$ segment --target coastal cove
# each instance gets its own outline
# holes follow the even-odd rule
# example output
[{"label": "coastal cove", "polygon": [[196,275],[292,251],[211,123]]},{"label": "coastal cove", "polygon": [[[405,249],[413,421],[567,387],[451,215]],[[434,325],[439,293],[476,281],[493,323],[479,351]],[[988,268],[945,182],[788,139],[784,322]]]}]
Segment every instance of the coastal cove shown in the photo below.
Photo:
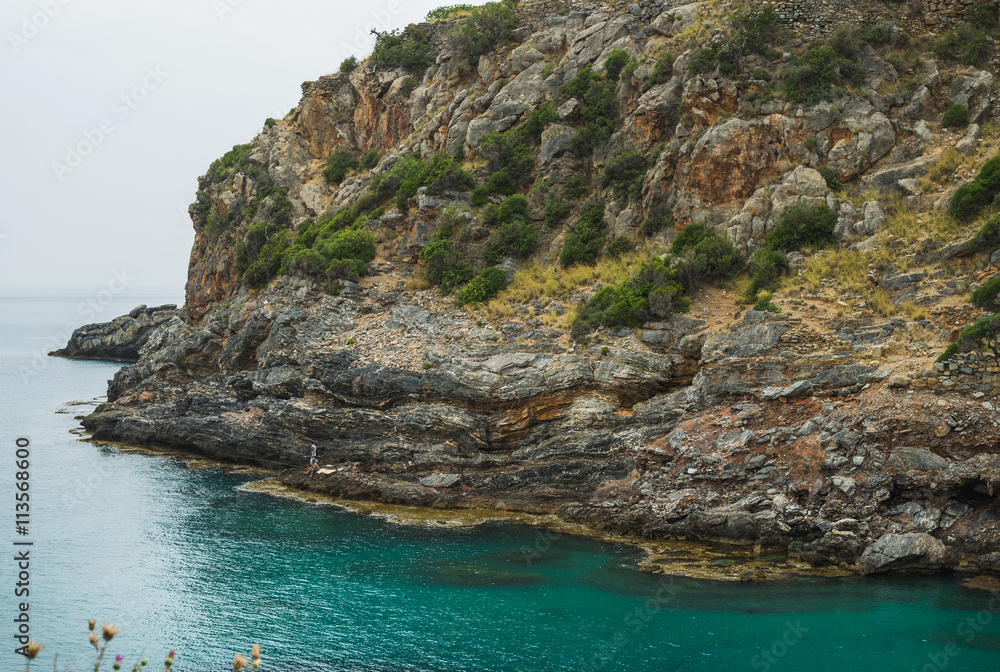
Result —
[{"label": "coastal cove", "polygon": [[[260,642],[267,670],[361,670],[373,672],[404,670],[558,670],[919,669],[952,650],[955,669],[992,671],[1000,651],[1000,618],[990,612],[991,593],[963,586],[963,575],[796,578],[757,583],[714,582],[649,575],[636,569],[641,555],[635,548],[562,534],[545,536],[543,528],[504,522],[462,527],[401,525],[381,518],[247,491],[262,474],[197,464],[189,468],[178,458],[105,448],[79,439],[76,416],[93,408],[66,402],[99,398],[117,363],[49,359],[47,368],[23,379],[18,374],[75,305],[75,299],[4,300],[4,376],[18,385],[5,387],[5,432],[28,433],[35,451],[33,482],[38,497],[33,534],[38,563],[33,579],[32,634],[47,644],[43,657],[59,651],[61,664],[86,662],[85,618],[118,623],[117,651],[136,656],[143,648],[152,661],[170,647],[178,649],[177,670],[223,669],[234,652]],[[14,669],[11,650],[0,651],[0,667]]]}]

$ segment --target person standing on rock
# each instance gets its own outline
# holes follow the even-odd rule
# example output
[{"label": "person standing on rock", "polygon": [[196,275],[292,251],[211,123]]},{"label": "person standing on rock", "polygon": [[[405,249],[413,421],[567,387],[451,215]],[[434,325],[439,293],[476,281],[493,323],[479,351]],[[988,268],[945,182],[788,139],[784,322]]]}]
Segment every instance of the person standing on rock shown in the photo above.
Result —
[{"label": "person standing on rock", "polygon": [[316,455],[317,448],[316,448],[315,444],[311,444],[311,453],[310,458],[309,467],[306,472],[310,478],[318,469],[318,461]]}]

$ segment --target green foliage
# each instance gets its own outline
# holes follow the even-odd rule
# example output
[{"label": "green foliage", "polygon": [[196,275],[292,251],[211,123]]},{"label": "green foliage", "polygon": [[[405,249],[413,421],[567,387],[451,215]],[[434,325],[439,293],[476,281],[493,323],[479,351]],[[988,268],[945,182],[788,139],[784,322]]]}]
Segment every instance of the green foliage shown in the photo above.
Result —
[{"label": "green foliage", "polygon": [[1000,215],[993,217],[987,221],[974,238],[972,242],[972,249],[980,251],[989,251],[991,252],[1000,246]]},{"label": "green foliage", "polygon": [[427,188],[427,193],[433,195],[440,194],[446,191],[470,191],[475,185],[475,179],[470,173],[462,168],[462,163],[446,152],[442,151],[437,153],[426,162],[426,166],[422,181]]},{"label": "green foliage", "polygon": [[456,54],[458,60],[463,66],[474,65],[478,62],[479,58],[510,39],[511,33],[517,25],[516,17],[508,3],[491,2],[479,7],[473,8],[470,15],[458,22],[448,36],[448,44]]},{"label": "green foliage", "polygon": [[772,292],[776,290],[780,279],[789,269],[788,261],[781,252],[770,249],[760,249],[755,252],[750,261],[750,281],[744,296],[747,301],[755,302],[759,293],[763,291]]},{"label": "green foliage", "polygon": [[381,69],[390,69],[399,68],[412,72],[422,74],[427,67],[433,63],[436,57],[433,51],[433,46],[429,32],[411,24],[404,29],[402,33],[397,30],[382,32],[376,32],[376,42],[369,62],[371,66]]},{"label": "green foliage", "polygon": [[965,220],[974,218],[992,199],[993,194],[980,183],[975,181],[959,187],[952,198],[949,207],[949,213],[958,219]]},{"label": "green foliage", "polygon": [[836,191],[840,190],[843,186],[838,177],[835,171],[826,164],[823,164],[817,167],[817,170],[824,179],[829,189]]},{"label": "green foliage", "polygon": [[394,196],[397,208],[405,210],[409,199],[416,195],[420,188],[426,186],[429,194],[438,194],[449,190],[466,191],[472,189],[476,182],[471,174],[463,169],[460,162],[446,152],[439,152],[426,161],[422,159],[415,151],[398,160],[389,171],[374,176],[370,188],[374,201],[381,202]]},{"label": "green foliage", "polygon": [[701,223],[691,223],[678,233],[671,250],[675,258],[673,264],[676,279],[687,294],[695,291],[703,280],[722,280],[730,277],[742,268],[743,262],[738,252],[726,236],[717,233]]},{"label": "green foliage", "polygon": [[487,169],[492,174],[488,184],[491,193],[510,194],[515,192],[518,185],[530,179],[533,162],[531,147],[540,143],[542,133],[547,125],[555,120],[555,107],[551,102],[547,102],[531,112],[520,125],[507,131],[490,133],[483,140],[480,147],[480,156],[485,160]]},{"label": "green foliage", "polygon": [[357,58],[353,55],[344,59],[340,65],[339,68],[340,73],[350,73],[354,71],[357,67],[359,62]]},{"label": "green foliage", "polygon": [[975,180],[985,188],[990,191],[996,192],[1000,191],[1000,155],[997,155],[986,162],[980,170]]},{"label": "green foliage", "polygon": [[672,245],[671,252],[678,255],[688,249],[692,249],[713,232],[703,223],[690,223],[678,232]]},{"label": "green foliage", "polygon": [[222,157],[211,164],[206,174],[207,186],[220,183],[240,172],[245,172],[256,179],[262,171],[249,163],[249,158],[256,147],[251,144],[246,144],[235,146]]},{"label": "green foliage", "polygon": [[620,153],[605,165],[600,180],[600,186],[604,188],[612,186],[614,197],[620,204],[639,195],[641,191],[643,181],[649,168],[645,159],[640,153],[633,151]]},{"label": "green foliage", "polygon": [[576,175],[567,182],[562,194],[568,199],[573,200],[581,199],[589,193],[589,188],[584,178],[580,175]]},{"label": "green foliage", "polygon": [[611,257],[618,257],[634,250],[634,244],[627,236],[616,236],[607,247],[606,254]]},{"label": "green foliage", "polygon": [[669,52],[663,52],[657,59],[649,78],[650,85],[656,85],[667,82],[672,73],[673,63],[675,59],[673,55]]},{"label": "green foliage", "polygon": [[[507,256],[529,256],[537,243],[538,235],[537,227],[529,220],[529,205],[527,199],[519,194],[507,197],[496,211],[495,218],[500,227],[490,235],[483,247],[483,260],[492,266]],[[494,219],[491,212],[490,220]]]},{"label": "green foliage", "polygon": [[842,27],[823,45],[810,48],[800,56],[796,64],[785,77],[782,87],[789,100],[796,103],[812,104],[829,97],[837,91],[838,87],[850,85],[862,85],[866,80],[865,70],[860,63],[857,45],[850,37],[850,33]]},{"label": "green foliage", "polygon": [[773,297],[773,293],[764,292],[759,295],[756,300],[753,307],[754,310],[765,312],[772,312],[777,313],[781,312],[781,308],[772,302]]},{"label": "green foliage", "polygon": [[717,67],[721,73],[727,76],[735,75],[739,71],[741,60],[750,55],[757,55],[771,60],[778,56],[771,46],[784,39],[787,31],[781,19],[771,6],[766,6],[757,10],[745,11],[738,11],[732,15],[733,35],[723,46],[712,49],[698,49],[693,53],[689,62],[689,68],[693,73],[700,74],[711,72]]},{"label": "green foliage", "polygon": [[237,248],[237,258],[238,268],[242,267],[242,277],[248,286],[256,288],[263,287],[278,274],[283,260],[283,255],[289,244],[288,236],[286,231],[269,234],[267,224],[262,222],[253,226],[248,233],[247,241]]},{"label": "green foliage", "polygon": [[506,279],[503,271],[492,266],[482,270],[468,282],[468,284],[457,293],[457,301],[460,305],[482,303],[490,300],[506,287]]},{"label": "green foliage", "polygon": [[1000,360],[1000,320],[1000,312],[982,318],[975,323],[963,329],[955,345],[957,350],[965,352],[975,350],[982,350],[989,349]]},{"label": "green foliage", "polygon": [[604,240],[606,232],[606,224],[603,217],[604,211],[604,203],[600,201],[595,201],[584,208],[581,214],[580,221],[576,227],[575,232],[567,237],[561,250],[559,259],[564,268],[576,264],[594,265],[604,245]]},{"label": "green foliage", "polygon": [[409,97],[413,90],[417,87],[417,83],[415,79],[411,76],[406,76],[402,81],[400,85],[399,92],[405,97]]},{"label": "green foliage", "polygon": [[629,54],[624,49],[614,49],[611,53],[605,60],[604,65],[607,79],[612,82],[617,82],[623,70],[630,60]]},{"label": "green foliage", "polygon": [[990,312],[1000,312],[1000,280],[1000,275],[988,281],[975,290],[971,296],[971,302],[975,305],[980,307]]},{"label": "green foliage", "polygon": [[476,207],[481,207],[487,203],[491,190],[487,184],[478,184],[473,188],[471,199],[471,204]]},{"label": "green foliage", "polygon": [[952,127],[965,128],[969,124],[968,110],[964,105],[956,104],[949,108],[943,115],[941,123],[942,127]]},{"label": "green foliage", "polygon": [[673,218],[669,207],[663,202],[658,201],[651,205],[641,226],[641,230],[644,236],[650,237],[664,229],[673,226]]},{"label": "green foliage", "polygon": [[764,244],[768,249],[788,251],[799,249],[804,246],[821,247],[834,242],[834,231],[837,221],[837,215],[827,205],[812,206],[802,203],[797,203],[786,210],[778,224],[765,236]]},{"label": "green foliage", "polygon": [[375,238],[370,232],[350,229],[346,229],[337,233],[324,244],[321,252],[329,259],[355,259],[367,263],[374,259],[376,253]]},{"label": "green foliage", "polygon": [[959,348],[957,343],[951,343],[945,350],[937,359],[936,362],[940,363],[945,362],[951,359],[959,353]]},{"label": "green foliage", "polygon": [[476,274],[471,265],[461,257],[452,241],[442,238],[435,238],[428,243],[419,254],[419,258],[426,263],[425,274],[426,279],[434,285],[438,286],[442,292],[446,293],[467,282]]},{"label": "green foliage", "polygon": [[459,14],[473,10],[476,6],[469,4],[457,4],[455,5],[443,6],[429,11],[425,17],[427,21],[433,21],[447,19]]},{"label": "green foliage", "polygon": [[357,160],[352,153],[342,148],[335,151],[327,160],[326,165],[322,174],[328,183],[338,183],[344,180],[349,171],[357,167]]},{"label": "green foliage", "polygon": [[270,128],[274,127],[277,123],[275,119],[271,118],[266,118],[264,124],[266,128]]},{"label": "green foliage", "polygon": [[571,210],[570,206],[563,201],[554,199],[546,203],[545,214],[545,224],[551,228],[557,228],[567,218]]},{"label": "green foliage", "polygon": [[500,207],[498,214],[498,218],[501,223],[512,221],[515,219],[528,219],[530,210],[528,199],[521,195],[511,195],[504,199]]},{"label": "green foliage", "polygon": [[365,170],[370,170],[376,167],[381,157],[380,156],[378,150],[371,148],[362,154],[359,160],[359,166]]},{"label": "green foliage", "polygon": [[944,60],[972,66],[980,66],[988,57],[990,48],[986,33],[982,25],[963,25],[949,31],[931,42],[929,49],[935,55]]}]

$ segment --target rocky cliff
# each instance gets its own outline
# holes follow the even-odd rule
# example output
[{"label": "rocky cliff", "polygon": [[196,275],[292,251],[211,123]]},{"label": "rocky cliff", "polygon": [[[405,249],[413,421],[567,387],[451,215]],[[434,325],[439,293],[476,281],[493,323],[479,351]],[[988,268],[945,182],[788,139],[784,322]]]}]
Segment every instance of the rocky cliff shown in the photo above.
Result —
[{"label": "rocky cliff", "polygon": [[[991,383],[971,375],[940,389],[915,384],[960,327],[981,315],[960,291],[992,276],[992,259],[968,243],[979,224],[957,224],[941,211],[956,186],[973,175],[997,146],[992,124],[993,78],[988,70],[949,66],[912,47],[914,36],[887,22],[875,43],[858,46],[865,81],[803,104],[771,85],[789,76],[808,40],[790,33],[773,53],[741,52],[737,74],[710,58],[736,36],[726,19],[736,5],[648,3],[603,6],[553,3],[518,6],[508,38],[476,61],[462,56],[451,36],[462,17],[418,26],[437,55],[423,73],[370,66],[305,83],[295,111],[213,165],[199,183],[185,313],[137,311],[106,326],[83,328],[62,354],[112,356],[107,345],[131,342],[138,362],[116,373],[105,402],[84,423],[97,439],[173,447],[246,462],[303,464],[309,442],[319,445],[323,471],[311,478],[292,468],[281,477],[288,484],[353,498],[444,507],[492,507],[551,513],[607,531],[648,537],[724,541],[783,551],[802,561],[874,571],[962,566],[996,567],[1000,561],[1000,459]],[[746,260],[795,205],[826,206],[835,214],[835,250],[790,253],[793,274],[768,311],[746,309],[732,283],[698,288],[688,313],[647,314],[636,328],[604,328],[586,343],[569,335],[573,315],[600,287],[664,248],[689,221],[726,235]],[[469,309],[426,285],[419,253],[434,239],[488,247],[495,238],[496,189],[484,207],[463,188],[416,188],[388,201],[379,192],[407,157],[454,157],[475,180],[499,184],[486,154],[509,133],[541,118],[546,116],[513,190],[526,196],[537,243],[530,255],[506,254],[500,265],[511,285],[495,304]],[[281,236],[282,252],[347,212],[351,231],[369,231],[377,246],[365,276],[334,280],[293,259],[259,283],[250,282],[254,267]],[[588,271],[564,269],[555,261],[568,239],[587,228],[574,181],[601,207],[609,241],[619,235],[634,252]],[[594,126],[595,87],[572,96],[582,72],[610,92],[618,119],[603,141],[584,148],[578,134]],[[602,175],[629,151],[646,167],[625,197]],[[338,153],[375,161],[330,181],[327,158]],[[959,134],[940,127],[940,114],[957,103],[966,107],[972,124]],[[659,230],[642,226],[656,213],[673,223]],[[611,73],[617,52],[629,59]]]}]

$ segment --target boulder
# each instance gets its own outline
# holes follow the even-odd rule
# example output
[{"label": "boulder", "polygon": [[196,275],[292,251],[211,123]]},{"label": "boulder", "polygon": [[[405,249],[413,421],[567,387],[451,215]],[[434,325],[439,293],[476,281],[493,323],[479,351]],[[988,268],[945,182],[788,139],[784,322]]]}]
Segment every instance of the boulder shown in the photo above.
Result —
[{"label": "boulder", "polygon": [[908,533],[904,534],[885,534],[865,549],[858,561],[858,567],[867,573],[904,570],[928,570],[939,569],[948,563],[948,554],[943,542],[925,533]]},{"label": "boulder", "polygon": [[953,79],[948,95],[947,103],[949,107],[957,104],[964,105],[968,110],[970,124],[978,124],[986,120],[990,115],[990,96],[994,77],[988,72],[975,70],[970,74],[957,76]]},{"label": "boulder", "polygon": [[910,471],[926,471],[947,468],[950,463],[947,459],[939,456],[926,449],[917,447],[896,447],[889,459],[889,464],[898,468]]}]

